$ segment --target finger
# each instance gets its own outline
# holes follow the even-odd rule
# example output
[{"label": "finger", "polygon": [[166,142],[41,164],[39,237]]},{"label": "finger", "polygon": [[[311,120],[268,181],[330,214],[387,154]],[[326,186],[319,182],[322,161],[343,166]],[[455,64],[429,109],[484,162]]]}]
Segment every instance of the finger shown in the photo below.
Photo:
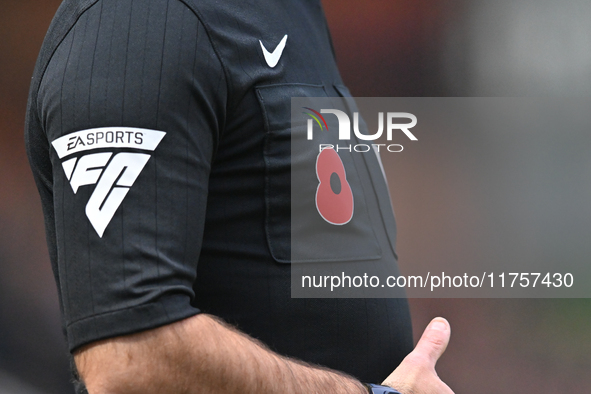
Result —
[{"label": "finger", "polygon": [[448,344],[450,338],[451,330],[450,326],[446,319],[439,317],[432,320],[425,330],[414,350],[415,355],[419,355],[426,358],[430,363],[433,368],[434,368],[437,361],[444,352]]}]

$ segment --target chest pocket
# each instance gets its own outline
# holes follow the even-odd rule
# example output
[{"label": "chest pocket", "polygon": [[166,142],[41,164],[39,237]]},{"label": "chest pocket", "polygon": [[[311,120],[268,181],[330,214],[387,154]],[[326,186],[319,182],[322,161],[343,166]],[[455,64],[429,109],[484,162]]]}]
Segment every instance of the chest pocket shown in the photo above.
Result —
[{"label": "chest pocket", "polygon": [[[338,151],[347,179],[331,179],[333,186],[344,193],[346,188],[345,181],[350,186],[353,202],[353,215],[349,221],[341,225],[332,224],[321,215],[316,200],[319,183],[317,172],[318,144],[312,149],[292,149],[292,137],[305,136],[307,117],[301,113],[306,110],[294,107],[292,112],[291,97],[330,97],[323,85],[282,84],[256,87],[256,93],[264,115],[265,131],[264,159],[265,163],[265,200],[266,208],[265,227],[268,245],[274,259],[280,263],[306,263],[360,261],[381,259],[381,252],[368,211],[365,193],[370,192],[359,177],[367,173],[364,160],[360,154],[343,151]],[[337,134],[323,134],[323,142],[332,141],[337,144]],[[333,97],[335,108],[339,105],[340,97]],[[294,120],[292,130],[292,114]]]}]

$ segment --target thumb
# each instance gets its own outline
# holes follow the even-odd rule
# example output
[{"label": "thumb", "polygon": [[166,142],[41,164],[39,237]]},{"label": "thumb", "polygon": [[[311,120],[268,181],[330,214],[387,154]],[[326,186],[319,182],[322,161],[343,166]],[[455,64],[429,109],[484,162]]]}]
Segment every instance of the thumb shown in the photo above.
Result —
[{"label": "thumb", "polygon": [[437,361],[444,352],[448,344],[450,338],[451,330],[450,326],[446,319],[439,317],[437,317],[430,322],[413,351],[414,355],[428,360],[433,368],[434,368]]}]

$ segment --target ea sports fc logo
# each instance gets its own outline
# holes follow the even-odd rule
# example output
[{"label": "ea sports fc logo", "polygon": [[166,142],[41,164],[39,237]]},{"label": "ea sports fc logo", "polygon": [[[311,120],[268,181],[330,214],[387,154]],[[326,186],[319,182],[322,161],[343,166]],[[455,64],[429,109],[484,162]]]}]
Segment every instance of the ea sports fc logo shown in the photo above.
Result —
[{"label": "ea sports fc logo", "polygon": [[[150,152],[154,151],[166,133],[161,131],[145,129],[124,127],[90,129],[71,133],[56,139],[52,144],[57,153],[60,160],[65,158],[61,165],[75,195],[81,186],[92,185],[96,186],[86,206],[85,212],[89,220],[99,237],[103,237],[104,232],[120,205],[152,155],[145,153],[140,153],[136,151]],[[135,152],[113,152],[113,148],[118,150],[122,148],[131,148]],[[101,151],[76,155],[81,152],[93,151],[99,149]]]}]

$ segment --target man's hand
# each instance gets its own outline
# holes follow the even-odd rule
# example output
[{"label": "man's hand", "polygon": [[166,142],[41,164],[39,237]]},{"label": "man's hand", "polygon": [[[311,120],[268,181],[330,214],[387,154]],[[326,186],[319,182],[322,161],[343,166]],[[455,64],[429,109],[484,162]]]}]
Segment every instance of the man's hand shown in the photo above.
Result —
[{"label": "man's hand", "polygon": [[451,332],[449,323],[444,318],[434,318],[425,330],[415,348],[391,374],[386,378],[382,384],[392,387],[404,394],[453,394],[453,392],[438,376],[435,370],[436,363],[445,350],[449,341]]}]

